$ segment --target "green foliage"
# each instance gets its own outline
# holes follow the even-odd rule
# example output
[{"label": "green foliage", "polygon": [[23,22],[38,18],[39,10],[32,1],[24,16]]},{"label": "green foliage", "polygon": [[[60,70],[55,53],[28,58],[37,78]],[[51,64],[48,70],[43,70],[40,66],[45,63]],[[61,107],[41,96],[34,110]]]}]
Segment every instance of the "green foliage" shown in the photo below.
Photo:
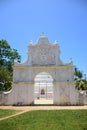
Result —
[{"label": "green foliage", "polygon": [[1,40],[0,43],[0,68],[7,68],[11,73],[12,71],[12,66],[14,62],[14,59],[18,59],[18,62],[20,62],[21,57],[18,53],[16,49],[12,49],[6,40]]},{"label": "green foliage", "polygon": [[6,40],[0,40],[0,90],[7,90],[11,89],[12,79],[12,75],[13,71],[12,66],[14,62],[14,59],[18,59],[18,63],[19,61],[20,63],[21,57],[16,49],[12,49],[11,47]]},{"label": "green foliage", "polygon": [[77,80],[75,81],[76,87],[79,91],[80,89],[83,90],[87,90],[87,81],[83,80]]},{"label": "green foliage", "polygon": [[87,90],[87,80],[85,79],[83,79],[83,75],[81,71],[76,68],[75,69],[75,84],[77,89],[80,90],[80,89],[83,90]]},{"label": "green foliage", "polygon": [[[0,90],[3,91],[5,90],[6,91],[11,89],[12,81],[12,73],[7,70],[8,69],[3,68],[1,69],[0,70],[0,84],[1,82],[0,86]],[[2,86],[2,84],[3,84],[3,85]]]},{"label": "green foliage", "polygon": [[75,76],[76,79],[81,79],[83,76],[82,72],[76,68],[75,69],[75,74],[74,72]]},{"label": "green foliage", "polygon": [[51,110],[41,110],[37,111],[33,111],[27,112],[23,114],[17,116],[4,120],[0,121],[0,130],[82,130],[87,129],[87,110],[53,110],[55,111]]}]

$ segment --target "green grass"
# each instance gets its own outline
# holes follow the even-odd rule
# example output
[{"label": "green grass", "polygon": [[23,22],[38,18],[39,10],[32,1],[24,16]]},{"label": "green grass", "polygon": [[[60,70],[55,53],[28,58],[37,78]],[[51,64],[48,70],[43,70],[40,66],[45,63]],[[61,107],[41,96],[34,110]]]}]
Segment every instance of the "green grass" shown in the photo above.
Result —
[{"label": "green grass", "polygon": [[20,111],[16,110],[6,110],[0,109],[0,118],[6,117],[17,113],[18,112]]},{"label": "green grass", "polygon": [[87,110],[53,110],[55,111],[51,110],[49,111],[43,110],[39,110],[41,111],[33,111],[27,112],[17,116],[1,121],[0,122],[0,130],[87,130]]}]

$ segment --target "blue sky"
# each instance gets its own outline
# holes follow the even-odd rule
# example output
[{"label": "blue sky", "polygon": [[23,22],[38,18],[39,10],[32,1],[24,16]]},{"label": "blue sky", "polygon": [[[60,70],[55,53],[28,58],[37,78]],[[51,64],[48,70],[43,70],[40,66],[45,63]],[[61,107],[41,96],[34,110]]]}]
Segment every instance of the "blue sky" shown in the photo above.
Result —
[{"label": "blue sky", "polygon": [[60,46],[61,54],[61,58],[64,62],[68,62],[71,57],[73,58],[74,64],[76,67],[87,74],[87,0],[0,0],[0,40],[2,39],[6,39],[11,46],[13,48],[17,49],[20,54],[21,54],[22,58],[22,62],[26,60],[27,56],[26,51],[27,53],[27,46],[29,45],[29,41],[31,40],[35,43],[38,39],[43,31],[45,34],[49,39],[52,44],[55,40],[57,40]]}]

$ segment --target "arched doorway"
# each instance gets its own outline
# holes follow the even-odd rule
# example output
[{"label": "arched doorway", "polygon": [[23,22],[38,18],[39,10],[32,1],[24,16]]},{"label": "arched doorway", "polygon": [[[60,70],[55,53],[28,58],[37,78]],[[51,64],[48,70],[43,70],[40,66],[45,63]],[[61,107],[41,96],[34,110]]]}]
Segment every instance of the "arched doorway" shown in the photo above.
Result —
[{"label": "arched doorway", "polygon": [[53,104],[53,79],[51,75],[45,72],[44,72],[37,74],[34,80],[35,81],[34,86],[34,104]]}]

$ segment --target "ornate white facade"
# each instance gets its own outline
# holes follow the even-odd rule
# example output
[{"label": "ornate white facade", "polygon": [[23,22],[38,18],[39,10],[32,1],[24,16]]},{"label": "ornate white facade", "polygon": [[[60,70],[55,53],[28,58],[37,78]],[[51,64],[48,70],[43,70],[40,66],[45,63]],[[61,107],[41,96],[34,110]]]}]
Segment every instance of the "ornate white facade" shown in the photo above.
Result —
[{"label": "ornate white facade", "polygon": [[53,104],[58,105],[74,105],[83,104],[83,102],[79,100],[79,94],[75,88],[74,81],[74,68],[72,60],[68,63],[63,63],[60,58],[60,49],[58,43],[56,42],[53,44],[51,44],[47,37],[43,36],[41,36],[36,44],[33,44],[31,41],[28,47],[28,53],[27,61],[24,63],[19,63],[16,61],[14,61],[13,72],[13,87],[11,93],[6,95],[4,94],[2,99],[1,104],[10,105],[29,105],[34,104],[34,96],[35,82],[35,76],[41,73],[46,73],[52,76],[53,82]]}]

